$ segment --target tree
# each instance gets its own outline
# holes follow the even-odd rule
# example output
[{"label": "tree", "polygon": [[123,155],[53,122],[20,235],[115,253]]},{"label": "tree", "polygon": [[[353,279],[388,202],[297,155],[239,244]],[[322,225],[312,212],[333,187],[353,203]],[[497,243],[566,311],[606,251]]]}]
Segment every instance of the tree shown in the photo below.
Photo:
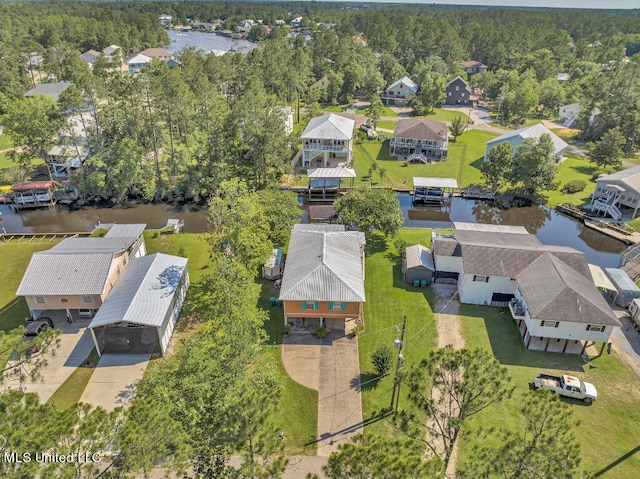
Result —
[{"label": "tree", "polygon": [[341,223],[357,227],[368,236],[375,228],[387,235],[394,235],[405,222],[397,199],[392,190],[382,189],[370,189],[361,187],[351,189],[335,201],[335,209]]},{"label": "tree", "polygon": [[60,341],[60,330],[52,329],[47,329],[36,337],[30,342],[23,341],[23,329],[20,328],[7,333],[0,331],[0,356],[8,358],[6,362],[0,370],[0,385],[11,376],[18,378],[21,384],[28,379],[32,381],[40,379],[40,370],[48,364],[47,355],[53,352],[59,347]]},{"label": "tree", "polygon": [[583,472],[579,469],[580,461],[580,446],[574,435],[574,429],[580,424],[572,416],[572,412],[566,404],[547,390],[524,393],[520,410],[521,415],[520,428],[516,430],[501,429],[486,431],[480,434],[480,446],[470,455],[471,459],[464,470],[458,474],[461,479],[471,478],[484,479],[503,477],[507,479],[534,479],[542,477],[568,479],[584,477]]},{"label": "tree", "polygon": [[371,96],[370,101],[370,106],[365,110],[365,114],[369,120],[375,130],[377,123],[384,112],[384,106],[380,96],[376,94]]},{"label": "tree", "polygon": [[466,420],[495,403],[510,397],[512,390],[506,368],[502,367],[487,351],[480,349],[471,351],[467,349],[455,350],[449,345],[444,348],[431,352],[428,358],[424,359],[401,380],[409,386],[409,398],[414,409],[401,411],[396,421],[401,430],[416,440],[423,442],[434,457],[439,458],[443,464],[442,470],[446,472],[455,443]]},{"label": "tree", "polygon": [[329,479],[422,479],[436,476],[439,471],[439,463],[423,459],[423,451],[420,443],[406,438],[400,439],[391,439],[375,436],[366,436],[361,434],[354,437],[351,443],[340,444],[338,451],[330,455],[327,465],[323,466],[323,471]]},{"label": "tree", "polygon": [[506,184],[509,172],[513,169],[513,147],[509,142],[505,141],[489,151],[489,155],[487,159],[481,163],[480,168],[484,179],[493,189],[498,189]]},{"label": "tree", "polygon": [[552,157],[554,145],[549,134],[543,134],[537,141],[531,137],[526,139],[518,146],[513,158],[513,167],[507,174],[509,180],[514,187],[522,190],[530,195],[535,195],[544,190],[549,190],[554,188],[555,184],[555,176],[557,169]]},{"label": "tree", "polygon": [[372,352],[371,360],[374,367],[379,376],[383,376],[387,374],[391,368],[394,355],[393,351],[387,346],[382,345]]},{"label": "tree", "polygon": [[432,66],[420,61],[414,68],[412,76],[415,78],[418,85],[418,93],[409,99],[410,104],[414,109],[418,115],[425,115],[433,112],[433,109],[443,103],[446,99],[445,92],[445,76],[432,70]]},{"label": "tree", "polygon": [[621,165],[621,159],[623,155],[623,150],[626,140],[618,126],[610,129],[603,134],[601,140],[594,143],[588,153],[590,160],[603,169],[609,166],[617,167]]},{"label": "tree", "polygon": [[8,104],[6,114],[3,118],[2,123],[17,146],[21,147],[21,152],[14,155],[21,165],[28,166],[33,159],[46,158],[46,150],[54,144],[55,137],[63,123],[56,102],[48,97],[40,95],[18,99]]},{"label": "tree", "polygon": [[453,141],[457,141],[457,138],[462,135],[465,131],[467,124],[466,124],[462,115],[458,115],[452,120],[450,129],[453,136],[455,137]]}]

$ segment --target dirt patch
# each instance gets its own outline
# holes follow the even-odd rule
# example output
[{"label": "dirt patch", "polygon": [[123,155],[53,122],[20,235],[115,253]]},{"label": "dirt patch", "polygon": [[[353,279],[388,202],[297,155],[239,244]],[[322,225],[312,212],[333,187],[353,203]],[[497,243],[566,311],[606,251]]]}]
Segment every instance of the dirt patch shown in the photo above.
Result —
[{"label": "dirt patch", "polygon": [[460,304],[459,297],[457,293],[457,286],[447,284],[433,283],[432,288],[436,296],[435,313],[436,324],[438,335],[437,347],[442,348],[450,344],[456,349],[460,349],[465,346],[465,342],[462,332],[462,328],[458,311]]}]

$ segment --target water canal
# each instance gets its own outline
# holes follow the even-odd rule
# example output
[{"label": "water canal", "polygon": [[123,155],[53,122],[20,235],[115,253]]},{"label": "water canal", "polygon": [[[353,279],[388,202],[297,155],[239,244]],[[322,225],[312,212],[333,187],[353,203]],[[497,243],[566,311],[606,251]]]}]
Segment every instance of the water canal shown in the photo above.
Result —
[{"label": "water canal", "polygon": [[[447,228],[452,226],[452,222],[457,221],[524,226],[531,233],[536,235],[542,243],[574,247],[585,254],[589,262],[604,267],[618,267],[619,255],[626,247],[623,243],[588,228],[575,219],[564,216],[544,207],[522,207],[503,210],[484,202],[454,198],[451,204],[445,208],[412,208],[410,195],[406,194],[397,194],[407,226],[429,228]],[[108,207],[87,206],[73,209],[62,206],[46,209],[16,211],[11,205],[0,205],[0,229],[9,233],[38,232],[71,232],[90,231],[99,223],[146,223],[149,228],[162,228],[171,217],[184,220],[186,232],[202,233],[207,230],[206,209],[201,206],[133,203]],[[307,205],[302,204],[302,221],[307,221]]]}]

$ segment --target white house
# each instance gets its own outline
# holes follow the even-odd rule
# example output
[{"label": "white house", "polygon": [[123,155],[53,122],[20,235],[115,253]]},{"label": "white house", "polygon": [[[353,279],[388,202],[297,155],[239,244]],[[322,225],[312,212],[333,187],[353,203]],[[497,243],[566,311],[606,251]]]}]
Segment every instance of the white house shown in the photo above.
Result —
[{"label": "white house", "polygon": [[560,161],[564,152],[569,146],[566,142],[549,130],[542,124],[537,124],[527,127],[506,133],[491,140],[486,143],[487,147],[485,152],[484,161],[488,160],[489,154],[492,149],[505,141],[510,143],[514,148],[514,152],[523,143],[525,139],[531,138],[537,141],[544,134],[550,135],[553,145],[552,156],[556,162]]},{"label": "white house", "polygon": [[583,353],[586,347],[593,342],[607,343],[614,327],[620,326],[615,315],[594,283],[584,254],[570,247],[544,245],[522,227],[460,223],[454,223],[454,235],[446,237],[435,236],[432,241],[436,282],[456,282],[461,303],[485,305],[508,306],[519,328],[522,339],[527,348],[549,351]]},{"label": "white house", "polygon": [[408,99],[416,94],[418,90],[418,84],[406,76],[387,87],[382,93],[381,98],[385,105],[400,106],[406,106]]},{"label": "white house", "polygon": [[[568,128],[572,127],[576,120],[581,110],[581,105],[578,103],[572,103],[574,104],[564,105],[559,107],[559,118],[564,119],[563,126]],[[594,108],[591,113],[589,117],[589,125],[594,124],[600,114],[600,110],[598,108]]]},{"label": "white house", "polygon": [[302,167],[348,167],[351,161],[352,140],[355,124],[354,120],[332,113],[311,119],[301,136],[302,142]]},{"label": "white house", "polygon": [[138,54],[128,59],[127,61],[128,69],[129,73],[133,73],[139,71],[145,67],[151,62],[152,58],[142,54]]},{"label": "white house", "polygon": [[632,219],[637,216],[640,205],[640,166],[637,166],[608,175],[601,175],[596,181],[596,187],[594,193],[591,197],[591,203],[587,208],[597,214],[601,214],[610,216],[616,220],[620,220],[625,213],[629,213]]}]

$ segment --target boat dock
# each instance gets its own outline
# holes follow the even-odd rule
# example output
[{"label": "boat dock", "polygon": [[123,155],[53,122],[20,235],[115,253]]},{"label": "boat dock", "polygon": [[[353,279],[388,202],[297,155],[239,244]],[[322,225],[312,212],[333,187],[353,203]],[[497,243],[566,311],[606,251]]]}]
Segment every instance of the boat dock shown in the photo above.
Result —
[{"label": "boat dock", "polygon": [[558,212],[581,220],[585,226],[622,242],[628,245],[634,244],[640,242],[640,233],[636,232],[629,232],[615,224],[596,218],[589,217],[589,216],[579,209],[567,204],[560,204],[555,207]]}]

